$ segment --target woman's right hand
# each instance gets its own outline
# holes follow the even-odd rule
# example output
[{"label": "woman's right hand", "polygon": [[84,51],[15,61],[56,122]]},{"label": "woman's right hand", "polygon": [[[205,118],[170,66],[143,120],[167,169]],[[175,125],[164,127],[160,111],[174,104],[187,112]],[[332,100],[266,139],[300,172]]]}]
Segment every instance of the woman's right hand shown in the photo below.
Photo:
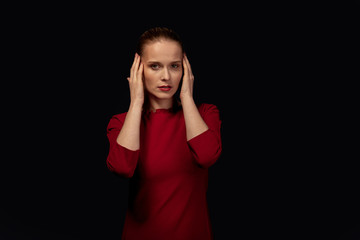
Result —
[{"label": "woman's right hand", "polygon": [[144,96],[143,75],[143,71],[144,67],[139,55],[136,52],[134,59],[130,72],[130,77],[127,78],[127,79],[129,83],[130,93],[131,103],[134,104],[141,104],[141,106],[144,102]]},{"label": "woman's right hand", "polygon": [[130,105],[123,124],[116,141],[120,145],[130,150],[135,151],[140,149],[140,129],[142,110],[144,99],[143,72],[144,67],[138,54],[135,55],[134,61],[131,68],[130,75],[127,79],[129,83],[130,91],[130,96],[131,100]]}]

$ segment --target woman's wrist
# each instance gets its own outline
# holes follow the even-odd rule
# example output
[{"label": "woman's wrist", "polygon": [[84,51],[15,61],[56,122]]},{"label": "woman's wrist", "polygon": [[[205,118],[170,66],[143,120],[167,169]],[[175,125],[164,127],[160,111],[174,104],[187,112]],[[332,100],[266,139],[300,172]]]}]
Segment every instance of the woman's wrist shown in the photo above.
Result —
[{"label": "woman's wrist", "polygon": [[188,108],[192,108],[196,107],[195,101],[194,100],[192,96],[182,96],[184,97],[180,97],[182,107],[186,109]]},{"label": "woman's wrist", "polygon": [[137,110],[142,110],[143,105],[143,101],[139,100],[132,100],[130,103],[129,111],[130,109],[135,110],[139,109]]},{"label": "woman's wrist", "polygon": [[187,95],[180,95],[180,99],[182,103],[185,102],[194,101],[193,97],[191,97],[193,96],[189,94]]}]

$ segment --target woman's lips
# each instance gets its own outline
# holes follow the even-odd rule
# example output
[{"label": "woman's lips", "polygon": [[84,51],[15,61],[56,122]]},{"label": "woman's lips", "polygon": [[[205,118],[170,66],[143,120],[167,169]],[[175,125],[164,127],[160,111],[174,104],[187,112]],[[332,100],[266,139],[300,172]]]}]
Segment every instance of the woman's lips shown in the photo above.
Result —
[{"label": "woman's lips", "polygon": [[158,87],[161,91],[170,91],[171,90],[171,86],[162,86]]}]

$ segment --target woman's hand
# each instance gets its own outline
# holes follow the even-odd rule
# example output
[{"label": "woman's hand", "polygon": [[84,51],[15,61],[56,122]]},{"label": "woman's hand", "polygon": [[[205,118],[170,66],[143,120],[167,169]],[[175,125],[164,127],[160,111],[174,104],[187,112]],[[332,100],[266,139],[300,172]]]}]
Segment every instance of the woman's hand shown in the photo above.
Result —
[{"label": "woman's hand", "polygon": [[183,61],[183,66],[184,72],[182,85],[180,93],[180,99],[188,98],[192,98],[193,96],[193,91],[194,77],[192,73],[191,67],[188,59],[186,55],[187,54],[184,54]]},{"label": "woman's hand", "polygon": [[126,115],[125,120],[116,141],[120,145],[130,150],[135,151],[140,149],[140,126],[141,122],[142,108],[144,101],[143,71],[144,67],[140,60],[140,55],[136,54],[131,68],[130,75],[127,79],[129,82],[130,92],[130,96],[131,100],[129,109]]},{"label": "woman's hand", "polygon": [[180,95],[185,122],[186,128],[186,136],[188,141],[209,129],[208,126],[202,118],[194,101],[193,96],[193,90],[194,78],[189,61],[184,53],[183,61],[183,65],[184,73],[182,86],[181,90]]},{"label": "woman's hand", "polygon": [[143,75],[143,71],[144,67],[139,55],[136,52],[134,59],[130,72],[130,77],[126,78],[129,82],[130,93],[131,103],[134,104],[138,104],[142,105],[144,102],[144,96]]}]

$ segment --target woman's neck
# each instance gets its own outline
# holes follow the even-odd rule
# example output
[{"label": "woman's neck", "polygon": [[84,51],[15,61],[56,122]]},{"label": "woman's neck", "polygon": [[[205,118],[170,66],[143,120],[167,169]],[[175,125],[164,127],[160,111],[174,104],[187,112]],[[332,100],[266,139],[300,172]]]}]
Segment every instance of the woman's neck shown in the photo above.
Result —
[{"label": "woman's neck", "polygon": [[149,98],[149,110],[151,111],[155,111],[157,109],[169,109],[173,107],[173,98],[167,99],[155,99]]}]

